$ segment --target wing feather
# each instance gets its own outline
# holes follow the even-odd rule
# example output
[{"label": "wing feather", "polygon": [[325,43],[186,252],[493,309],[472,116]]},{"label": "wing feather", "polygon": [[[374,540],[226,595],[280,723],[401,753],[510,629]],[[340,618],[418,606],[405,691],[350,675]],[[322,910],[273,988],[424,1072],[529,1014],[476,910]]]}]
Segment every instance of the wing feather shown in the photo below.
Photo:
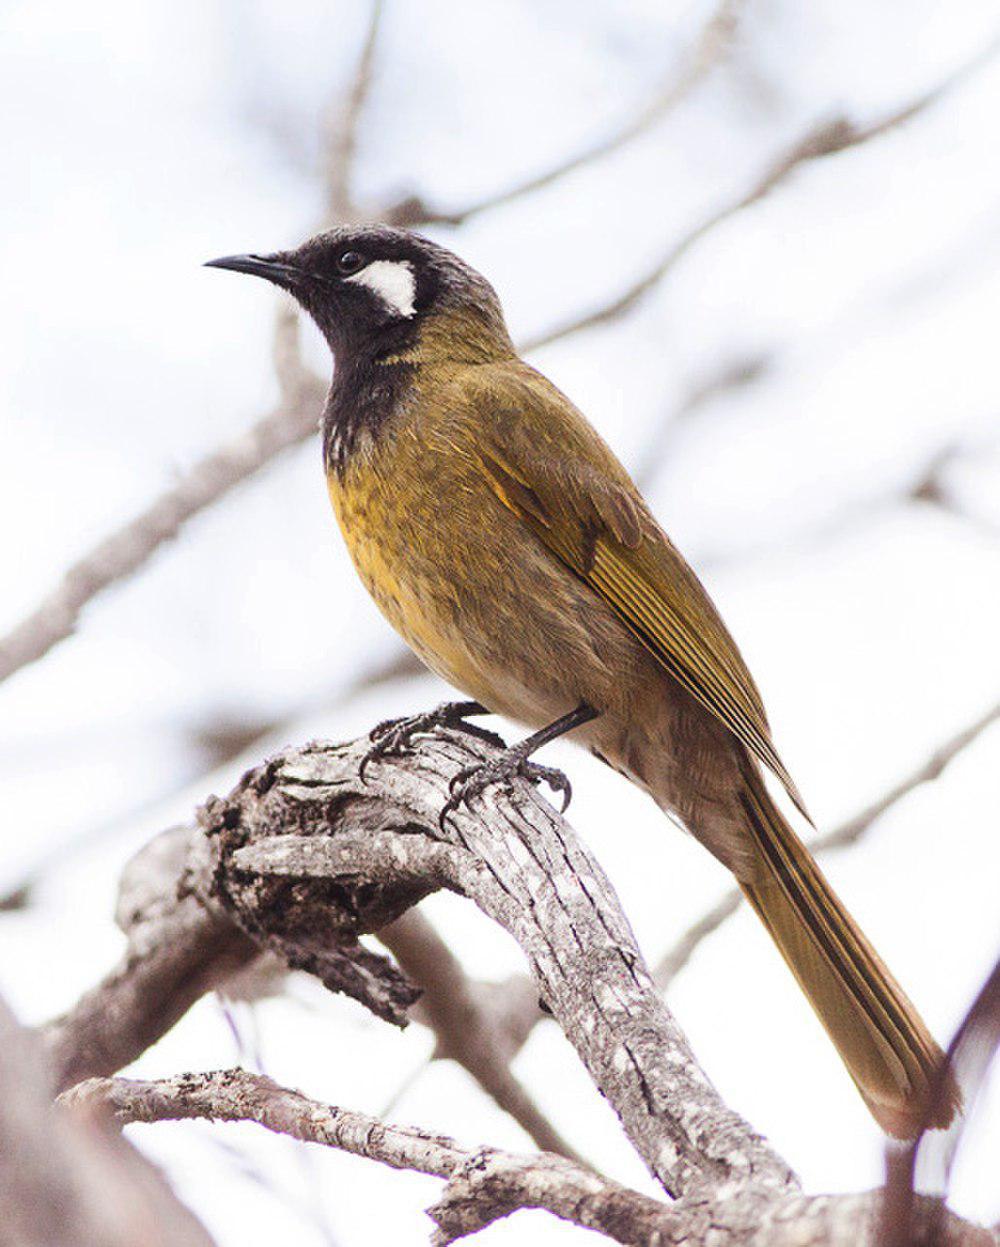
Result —
[{"label": "wing feather", "polygon": [[[738,649],[700,581],[657,524],[619,462],[571,404],[552,386],[544,396],[524,382],[510,387],[520,409],[495,422],[477,453],[483,472],[497,496],[563,562],[609,604],[664,668],[776,775],[799,810],[809,818],[800,793],[774,747],[760,694]],[[525,420],[524,406],[540,404],[546,402],[540,420]],[[529,443],[526,437],[540,428],[545,433]],[[558,415],[554,409],[553,394],[559,401]]]}]

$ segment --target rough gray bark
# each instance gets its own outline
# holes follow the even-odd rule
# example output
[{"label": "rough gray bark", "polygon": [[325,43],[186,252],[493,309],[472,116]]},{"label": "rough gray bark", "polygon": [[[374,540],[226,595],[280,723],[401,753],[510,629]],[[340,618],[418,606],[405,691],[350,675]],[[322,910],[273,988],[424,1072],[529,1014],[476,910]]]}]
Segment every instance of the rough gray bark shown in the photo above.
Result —
[{"label": "rough gray bark", "polygon": [[792,1180],[788,1166],[719,1098],[658,993],[610,884],[598,864],[567,823],[524,784],[497,792],[438,823],[450,779],[473,759],[488,756],[489,745],[457,731],[440,729],[423,741],[417,755],[375,761],[359,779],[367,739],[343,746],[317,745],[280,755],[246,776],[227,799],[207,802],[201,818],[213,854],[208,899],[224,906],[253,937],[321,964],[330,943],[378,930],[436,887],[466,895],[511,934],[525,952],[541,996],[623,1123],[626,1132],[654,1176],[674,1195],[709,1191],[728,1183],[754,1182],[783,1188]]},{"label": "rough gray bark", "polygon": [[652,1243],[655,1230],[666,1228],[673,1220],[666,1205],[597,1176],[591,1170],[558,1156],[514,1154],[491,1148],[468,1148],[448,1137],[407,1126],[390,1125],[368,1115],[318,1103],[267,1078],[237,1070],[184,1075],[154,1082],[119,1079],[94,1079],[79,1085],[61,1097],[69,1108],[100,1106],[110,1110],[119,1123],[200,1118],[221,1121],[250,1120],[299,1140],[327,1145],[386,1165],[448,1179],[444,1192],[428,1213],[438,1225],[435,1242],[444,1245],[520,1208],[545,1208],[567,1221],[602,1231],[623,1244]]},{"label": "rough gray bark", "polygon": [[[536,989],[617,1113],[630,1140],[674,1202],[665,1204],[607,1181],[580,1164],[546,1152],[531,1157],[459,1146],[447,1138],[321,1104],[241,1071],[181,1076],[152,1084],[105,1079],[76,1090],[69,1101],[110,1104],[121,1122],[192,1116],[252,1120],[291,1135],[445,1178],[446,1190],[431,1210],[443,1244],[523,1207],[540,1208],[628,1244],[730,1247],[877,1247],[882,1193],[843,1197],[803,1196],[788,1165],[719,1098],[662,1001],[607,878],[569,825],[522,780],[489,792],[438,823],[451,778],[496,747],[454,729],[435,729],[404,756],[378,759],[359,775],[369,740],[288,750],[247,774],[227,797],[207,800],[194,835],[182,829],[155,843],[126,877],[119,917],[132,930],[128,963],[48,1033],[63,1075],[135,1049],[155,1027],[120,1023],[121,1008],[99,1009],[102,992],[148,1009],[148,992],[127,983],[181,985],[178,961],[164,960],[163,938],[174,944],[179,912],[189,915],[191,938],[200,951],[180,956],[209,984],[213,935],[245,965],[261,947],[282,954],[287,964],[308,966],[340,991],[358,986],[328,976],[338,957],[351,961],[367,932],[389,930],[429,891],[444,887],[466,896],[513,935],[526,954]],[[1000,1239],[922,1201],[914,1208],[914,1243],[933,1230],[941,1247],[998,1247]],[[400,971],[381,963],[356,995],[384,1016],[383,976],[391,983]],[[103,1031],[98,1016],[105,1012],[121,1026],[121,1034]],[[184,885],[177,891],[180,850],[188,851]]]},{"label": "rough gray bark", "polygon": [[[254,1121],[273,1131],[361,1156],[393,1168],[411,1170],[447,1180],[440,1197],[427,1211],[437,1226],[433,1242],[442,1247],[520,1209],[543,1209],[568,1222],[597,1231],[630,1247],[845,1247],[878,1247],[881,1191],[841,1197],[808,1196],[756,1187],[739,1187],[712,1200],[688,1199],[669,1205],[605,1179],[562,1157],[547,1154],[523,1155],[487,1147],[467,1148],[449,1137],[410,1127],[387,1124],[376,1118],[318,1102],[263,1077],[238,1070],[183,1075],[158,1081],[95,1078],[63,1095],[62,1102],[73,1109],[101,1107],[111,1112],[120,1124],[196,1118],[218,1121]],[[912,1247],[925,1241],[925,1230],[937,1232],[936,1247],[996,1247],[996,1237],[947,1214],[938,1219],[934,1201],[922,1200],[914,1211]]]},{"label": "rough gray bark", "polygon": [[313,971],[332,989],[357,997],[376,1015],[401,1027],[407,1020],[407,1011],[419,992],[389,961],[348,938],[333,939],[323,957],[263,933],[255,940],[240,930],[215,903],[193,892],[195,878],[184,873],[193,834],[189,828],[176,828],[154,841],[126,868],[116,917],[128,936],[128,946],[117,966],[66,1013],[44,1026],[42,1037],[57,1088],[63,1089],[86,1078],[115,1072],[135,1059],[167,1031],[206,993],[222,986],[259,959],[263,950],[277,953],[286,967]]},{"label": "rough gray bark", "polygon": [[[120,963],[67,1013],[49,1024],[42,1032],[59,1089],[86,1078],[113,1073],[129,1063],[170,1028],[203,993],[215,989],[223,999],[253,999],[276,992],[291,967],[288,957],[262,948],[242,934],[220,909],[193,897],[187,872],[192,836],[201,837],[199,830],[181,825],[158,835],[129,861],[120,881],[116,920],[129,942]],[[439,1043],[435,1055],[457,1060],[541,1148],[577,1159],[577,1154],[553,1127],[508,1066],[530,1030],[538,1010],[535,991],[526,975],[511,985],[472,984],[426,918],[411,911],[378,933],[423,994],[415,1015],[434,1029]],[[388,975],[388,993],[402,991],[404,1004],[416,995],[389,964],[361,951]],[[378,999],[364,1002],[382,1017],[386,1015]],[[392,1012],[390,1020],[403,1025],[407,1010]]]}]

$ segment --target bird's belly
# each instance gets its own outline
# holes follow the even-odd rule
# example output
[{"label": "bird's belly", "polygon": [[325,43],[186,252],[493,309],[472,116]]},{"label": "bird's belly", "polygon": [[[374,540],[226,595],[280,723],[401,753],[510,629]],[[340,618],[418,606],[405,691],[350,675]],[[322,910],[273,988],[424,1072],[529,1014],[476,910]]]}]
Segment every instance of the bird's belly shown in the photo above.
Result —
[{"label": "bird's belly", "polygon": [[639,648],[608,610],[485,492],[478,511],[455,514],[453,491],[416,499],[410,491],[404,511],[390,490],[362,490],[335,478],[329,482],[333,506],[359,576],[384,615],[415,652],[436,673],[494,711],[536,728],[552,721],[582,700],[604,706],[616,685],[620,691],[622,668]]},{"label": "bird's belly", "polygon": [[405,514],[396,509],[395,500],[379,490],[369,494],[330,479],[330,494],[334,510],[358,575],[384,616],[426,665],[454,686],[489,705],[490,681],[482,669],[488,648],[476,639],[473,620],[477,612],[470,608],[470,587],[463,548],[453,549],[435,521],[438,517],[419,513],[410,496]]}]

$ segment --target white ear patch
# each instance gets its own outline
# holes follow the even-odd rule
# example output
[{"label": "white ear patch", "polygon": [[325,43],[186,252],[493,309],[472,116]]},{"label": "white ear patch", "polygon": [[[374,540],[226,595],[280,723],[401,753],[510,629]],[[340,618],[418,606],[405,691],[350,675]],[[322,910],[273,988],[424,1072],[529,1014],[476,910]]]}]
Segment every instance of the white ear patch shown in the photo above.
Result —
[{"label": "white ear patch", "polygon": [[406,261],[375,260],[353,276],[346,279],[351,282],[368,286],[397,315],[408,318],[415,314],[414,300],[416,291],[416,280],[411,263]]}]

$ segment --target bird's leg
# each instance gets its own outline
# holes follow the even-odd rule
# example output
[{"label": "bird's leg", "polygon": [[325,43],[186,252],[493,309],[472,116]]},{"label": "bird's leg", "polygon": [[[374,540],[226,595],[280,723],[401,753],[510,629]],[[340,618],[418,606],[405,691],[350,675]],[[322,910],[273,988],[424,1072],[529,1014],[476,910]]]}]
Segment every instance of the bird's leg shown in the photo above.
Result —
[{"label": "bird's leg", "polygon": [[443,703],[433,710],[399,718],[386,720],[376,725],[369,734],[371,746],[359,766],[359,776],[363,781],[366,767],[380,758],[405,755],[413,750],[413,738],[418,734],[432,732],[436,726],[457,727],[478,738],[503,748],[504,742],[496,733],[466,721],[467,717],[490,713],[478,701],[467,700]]},{"label": "bird's leg", "polygon": [[544,745],[597,717],[598,712],[586,703],[580,703],[575,709],[507,749],[497,757],[462,770],[450,782],[450,795],[439,816],[442,828],[448,813],[482,793],[490,784],[508,782],[516,776],[523,777],[536,784],[545,781],[553,791],[563,794],[562,811],[566,810],[573,795],[570,781],[561,770],[536,764],[529,761],[530,756]]}]

